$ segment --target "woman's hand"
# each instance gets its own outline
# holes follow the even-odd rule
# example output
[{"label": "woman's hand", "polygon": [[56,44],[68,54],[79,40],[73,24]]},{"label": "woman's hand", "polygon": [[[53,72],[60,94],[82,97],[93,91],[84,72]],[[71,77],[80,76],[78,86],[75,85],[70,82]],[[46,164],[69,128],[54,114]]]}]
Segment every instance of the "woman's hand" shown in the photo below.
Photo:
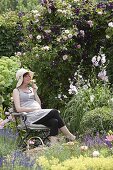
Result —
[{"label": "woman's hand", "polygon": [[35,80],[31,80],[32,87],[34,92],[36,92],[38,88],[35,82]]}]

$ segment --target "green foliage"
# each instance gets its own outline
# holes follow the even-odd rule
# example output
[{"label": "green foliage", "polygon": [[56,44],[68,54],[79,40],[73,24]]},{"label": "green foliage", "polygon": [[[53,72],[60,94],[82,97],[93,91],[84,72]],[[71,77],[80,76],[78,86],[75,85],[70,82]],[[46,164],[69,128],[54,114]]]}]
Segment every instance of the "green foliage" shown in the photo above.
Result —
[{"label": "green foliage", "polygon": [[105,107],[95,108],[95,109],[85,113],[80,123],[80,127],[79,129],[81,133],[90,133],[95,134],[97,132],[105,133],[106,132],[110,130],[108,129],[113,129],[113,113],[112,109],[104,106]]},{"label": "green foliage", "polygon": [[8,11],[13,10],[11,11],[17,10],[24,11],[22,10],[26,11],[29,11],[36,8],[39,3],[38,0],[31,0],[33,1],[29,0],[1,0],[0,3],[0,13],[4,13]]},{"label": "green foliage", "polygon": [[8,12],[2,15],[0,15],[0,57],[3,56],[9,56],[7,57],[14,55],[14,53],[20,49],[18,46],[19,43],[21,38],[22,38],[22,32],[20,32],[22,25],[18,23],[18,18],[17,13],[10,11],[12,12]]},{"label": "green foliage", "polygon": [[17,70],[18,70],[20,66],[20,62],[18,58],[14,57],[9,57],[11,58],[5,57],[1,57],[0,60],[0,74],[1,72],[0,77],[0,105],[4,104],[3,105],[4,107],[9,106],[9,103],[11,99],[11,94],[13,90],[15,87],[16,83],[15,78],[15,74]]},{"label": "green foliage", "polygon": [[90,111],[98,107],[109,106],[109,99],[112,98],[112,95],[110,91],[109,87],[100,85],[97,85],[97,86],[86,89],[81,88],[76,95],[73,96],[73,97],[66,106],[65,112],[64,114],[65,120],[69,125],[69,126],[72,131],[76,131],[80,130],[80,125],[82,117],[89,111]]},{"label": "green foliage", "polygon": [[88,169],[97,170],[103,169],[104,170],[109,170],[107,169],[111,170],[113,169],[113,165],[112,164],[113,158],[112,156],[107,158],[102,157],[93,159],[94,158],[88,157],[85,156],[85,157],[79,156],[81,157],[72,157],[60,163],[59,161],[60,160],[53,157],[51,160],[49,160],[45,157],[40,157],[38,161],[37,159],[37,164],[38,164],[45,170],[51,170],[55,169],[53,170],[62,169],[69,170],[69,169],[73,170],[77,169],[78,170],[82,170],[80,169],[84,170]]}]

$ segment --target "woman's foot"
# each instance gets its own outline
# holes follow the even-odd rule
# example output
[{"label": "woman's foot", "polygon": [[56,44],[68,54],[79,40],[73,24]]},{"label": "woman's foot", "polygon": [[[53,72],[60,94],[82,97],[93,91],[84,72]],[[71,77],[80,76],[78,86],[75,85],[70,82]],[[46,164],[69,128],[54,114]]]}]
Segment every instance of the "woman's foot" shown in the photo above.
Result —
[{"label": "woman's foot", "polygon": [[65,137],[70,141],[74,141],[76,139],[76,135],[75,137],[72,133],[71,135]]}]

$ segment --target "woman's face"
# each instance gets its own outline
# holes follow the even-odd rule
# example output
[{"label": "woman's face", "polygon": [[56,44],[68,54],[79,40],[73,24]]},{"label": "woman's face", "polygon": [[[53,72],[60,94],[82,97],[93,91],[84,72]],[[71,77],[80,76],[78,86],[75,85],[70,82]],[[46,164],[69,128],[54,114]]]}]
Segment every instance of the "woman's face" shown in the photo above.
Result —
[{"label": "woman's face", "polygon": [[29,73],[25,73],[23,76],[23,83],[25,84],[29,84],[31,80],[31,77]]}]

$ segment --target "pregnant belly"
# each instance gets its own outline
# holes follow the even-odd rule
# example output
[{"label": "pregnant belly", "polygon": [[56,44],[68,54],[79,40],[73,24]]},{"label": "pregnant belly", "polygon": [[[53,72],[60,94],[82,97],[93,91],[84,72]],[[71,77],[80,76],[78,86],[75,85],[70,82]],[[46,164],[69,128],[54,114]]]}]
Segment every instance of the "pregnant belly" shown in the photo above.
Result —
[{"label": "pregnant belly", "polygon": [[21,106],[33,108],[35,107],[41,109],[41,107],[39,103],[35,101],[33,102],[29,102],[23,103],[23,105]]}]

